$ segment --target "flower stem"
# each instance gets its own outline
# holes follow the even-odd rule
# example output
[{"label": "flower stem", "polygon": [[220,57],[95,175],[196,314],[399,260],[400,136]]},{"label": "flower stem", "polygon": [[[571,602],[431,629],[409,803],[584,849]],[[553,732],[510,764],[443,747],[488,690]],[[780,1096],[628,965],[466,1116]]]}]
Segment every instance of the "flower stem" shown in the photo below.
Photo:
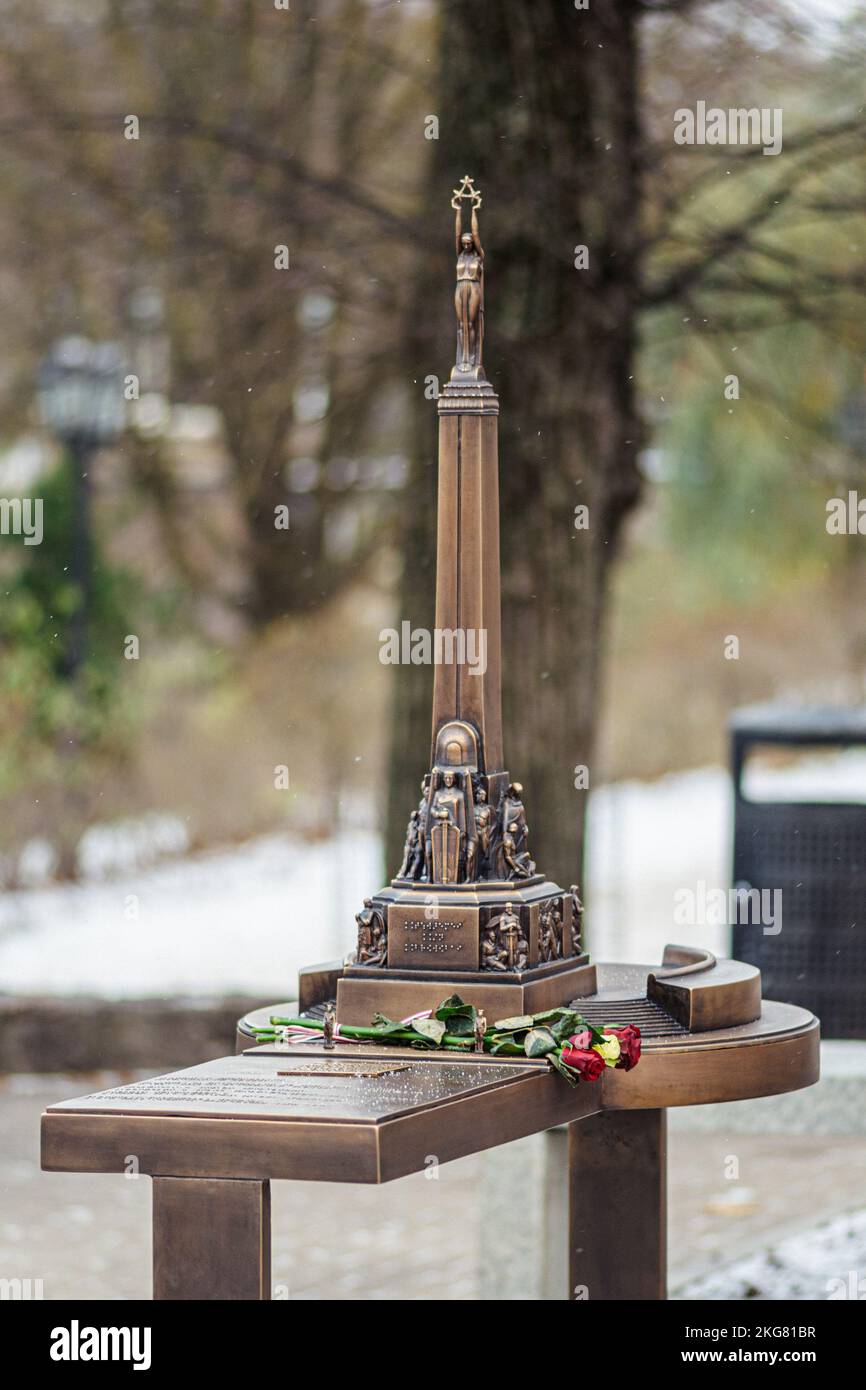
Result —
[{"label": "flower stem", "polygon": [[[375,1026],[348,1025],[340,1024],[336,1036],[373,1041],[418,1043],[428,1041],[423,1035],[411,1029],[385,1031]],[[274,1027],[255,1031],[268,1034],[269,1039],[276,1036],[275,1029],[290,1027],[297,1027],[324,1032],[324,1025],[321,1021],[309,1018],[286,1018],[278,1016],[271,1016],[270,1023]],[[460,1050],[471,1049],[474,1045],[474,1039],[470,1037],[445,1034],[437,1046]]]}]

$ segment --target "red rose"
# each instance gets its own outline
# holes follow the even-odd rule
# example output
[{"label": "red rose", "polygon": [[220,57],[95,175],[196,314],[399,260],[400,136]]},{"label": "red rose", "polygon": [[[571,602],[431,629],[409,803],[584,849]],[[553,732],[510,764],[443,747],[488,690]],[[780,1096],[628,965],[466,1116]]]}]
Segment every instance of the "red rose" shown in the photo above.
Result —
[{"label": "red rose", "polygon": [[566,1046],[573,1049],[582,1050],[587,1050],[591,1048],[592,1035],[589,1029],[586,1029],[573,1035],[568,1040]]},{"label": "red rose", "polygon": [[618,1029],[614,1028],[605,1030],[619,1039],[621,1051],[616,1066],[619,1069],[629,1070],[636,1066],[641,1057],[641,1040],[640,1029],[635,1025],[628,1025]]},{"label": "red rose", "polygon": [[605,1069],[604,1059],[595,1051],[591,1049],[581,1049],[567,1046],[562,1049],[562,1060],[571,1068],[577,1072],[581,1079],[588,1081],[595,1081],[602,1075]]}]

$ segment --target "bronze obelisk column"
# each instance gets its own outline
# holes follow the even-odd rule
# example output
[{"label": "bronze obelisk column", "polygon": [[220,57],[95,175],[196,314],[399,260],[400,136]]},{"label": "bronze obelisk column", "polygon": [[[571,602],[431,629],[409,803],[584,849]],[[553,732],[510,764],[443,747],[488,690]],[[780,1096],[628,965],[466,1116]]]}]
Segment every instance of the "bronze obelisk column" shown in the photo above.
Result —
[{"label": "bronze obelisk column", "polygon": [[[436,616],[436,630],[476,635],[475,651],[483,644],[484,670],[472,670],[465,664],[436,664],[434,674],[432,762],[438,731],[448,719],[464,719],[479,733],[487,773],[503,771],[501,712],[500,569],[499,556],[498,427],[499,401],[485,377],[481,359],[484,315],[483,254],[478,227],[477,210],[481,203],[467,176],[451,203],[456,209],[457,286],[454,297],[458,320],[457,358],[448,383],[439,399],[439,467]],[[469,195],[472,201],[471,232],[462,232],[462,200]]]},{"label": "bronze obelisk column", "polygon": [[[452,196],[455,213],[457,351],[450,379],[438,398],[439,448],[436,625],[433,637],[433,708],[430,770],[423,779],[421,801],[409,820],[403,861],[392,883],[367,900],[358,917],[358,945],[338,984],[337,1009],[342,1022],[368,1023],[376,1010],[395,1018],[433,1006],[454,989],[493,1019],[564,1004],[595,989],[595,972],[580,948],[577,889],[565,892],[538,872],[530,854],[522,787],[504,769],[502,741],[498,463],[498,399],[483,370],[485,256],[479,233],[480,194],[467,175]],[[465,205],[470,209],[470,229],[462,227]]]}]

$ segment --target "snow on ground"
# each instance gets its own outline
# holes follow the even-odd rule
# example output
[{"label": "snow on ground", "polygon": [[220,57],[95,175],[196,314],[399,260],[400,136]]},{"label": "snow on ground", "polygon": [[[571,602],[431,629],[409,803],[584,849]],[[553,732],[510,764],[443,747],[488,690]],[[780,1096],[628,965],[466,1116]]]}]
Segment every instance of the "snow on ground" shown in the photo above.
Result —
[{"label": "snow on ground", "polygon": [[[276,997],[292,994],[300,965],[341,957],[354,946],[354,916],[369,893],[381,885],[380,843],[372,831],[344,832],[329,842],[311,844],[282,834],[263,837],[236,848],[166,861],[133,871],[117,829],[91,838],[93,865],[88,879],[73,885],[35,887],[0,895],[0,992],[94,993],[114,997],[243,991]],[[678,890],[729,888],[732,790],[724,768],[708,767],[642,783],[631,780],[603,786],[590,795],[588,829],[586,942],[595,960],[659,961],[665,942],[700,945],[723,954],[730,950],[727,926],[698,921],[684,927],[674,918]],[[803,763],[795,769],[775,769],[772,793],[804,796],[815,779]],[[866,784],[866,758],[862,753],[855,773],[850,754],[840,755],[840,782]],[[114,876],[104,877],[105,840]]]},{"label": "snow on ground", "polygon": [[352,942],[354,913],[380,877],[378,840],[373,834],[344,834],[336,842],[311,844],[276,835],[256,839],[239,848],[170,861],[148,871],[101,881],[6,893],[0,897],[0,987],[4,992],[91,993],[109,997],[139,997],[166,994],[247,992],[286,997],[294,992],[298,967],[345,954]]},{"label": "snow on ground", "polygon": [[866,1266],[866,1210],[844,1215],[786,1238],[768,1248],[690,1282],[673,1293],[673,1298],[701,1300],[866,1300],[866,1279],[862,1273]]}]

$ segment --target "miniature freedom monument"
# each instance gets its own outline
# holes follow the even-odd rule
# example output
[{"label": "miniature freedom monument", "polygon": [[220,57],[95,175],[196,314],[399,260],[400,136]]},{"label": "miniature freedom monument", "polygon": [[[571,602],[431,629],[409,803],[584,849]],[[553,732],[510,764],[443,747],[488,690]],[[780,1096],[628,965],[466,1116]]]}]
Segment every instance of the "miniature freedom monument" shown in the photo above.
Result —
[{"label": "miniature freedom monument", "polygon": [[441,631],[484,633],[486,661],[473,670],[458,662],[435,665],[431,750],[420,754],[421,799],[409,816],[402,862],[392,882],[369,897],[357,914],[357,942],[347,960],[301,970],[298,1000],[260,1009],[239,1022],[236,1055],[50,1106],[42,1120],[42,1165],[47,1170],[121,1173],[132,1154],[152,1180],[155,1299],[270,1299],[270,1178],[377,1184],[459,1157],[566,1124],[570,1138],[562,1175],[570,1197],[561,1295],[574,1299],[661,1299],[666,1289],[666,1107],[733,1100],[794,1090],[817,1081],[819,1026],[807,1009],[762,1001],[759,970],[697,949],[668,945],[661,965],[591,965],[580,941],[581,910],[576,887],[564,890],[536,869],[522,787],[505,768],[502,741],[497,428],[498,402],[483,369],[485,256],[479,230],[480,193],[467,176],[453,194],[457,259],[455,364],[439,402],[439,467],[436,626]]}]

